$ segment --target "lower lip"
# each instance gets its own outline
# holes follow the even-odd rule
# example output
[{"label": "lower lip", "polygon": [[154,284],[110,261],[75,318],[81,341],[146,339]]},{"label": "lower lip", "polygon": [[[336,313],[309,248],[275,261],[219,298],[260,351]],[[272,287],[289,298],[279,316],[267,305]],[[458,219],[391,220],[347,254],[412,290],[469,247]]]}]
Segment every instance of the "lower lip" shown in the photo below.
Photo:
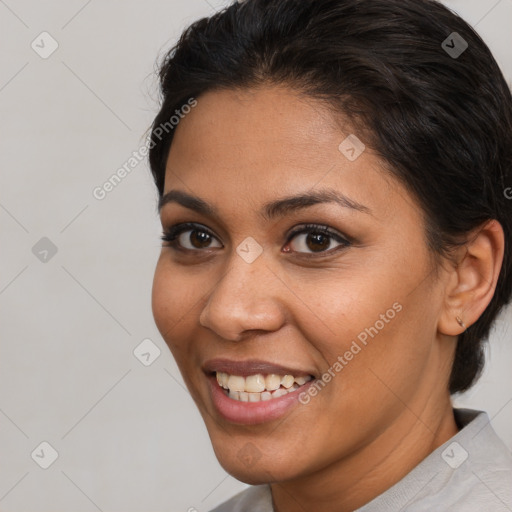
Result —
[{"label": "lower lip", "polygon": [[213,402],[218,411],[223,418],[233,423],[248,425],[263,423],[280,418],[293,407],[299,403],[299,395],[306,390],[315,381],[311,380],[294,391],[280,397],[264,401],[254,402],[244,402],[229,398],[225,393],[225,391],[218,383],[215,375],[208,378]]}]

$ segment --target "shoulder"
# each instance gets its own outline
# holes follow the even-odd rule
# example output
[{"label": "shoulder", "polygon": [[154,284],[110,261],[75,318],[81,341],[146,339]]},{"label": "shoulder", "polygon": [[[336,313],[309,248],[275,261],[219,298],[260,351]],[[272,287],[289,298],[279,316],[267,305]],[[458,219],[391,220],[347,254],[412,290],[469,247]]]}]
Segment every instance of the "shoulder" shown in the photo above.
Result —
[{"label": "shoulder", "polygon": [[457,434],[432,453],[399,482],[366,505],[359,509],[359,512],[391,512],[399,509],[403,512],[417,512],[431,510],[438,512],[480,512],[484,510],[491,512],[510,512],[512,508],[512,454],[505,444],[497,435],[491,424],[486,412],[467,409],[454,409],[455,418],[462,428]]},{"label": "shoulder", "polygon": [[273,512],[271,493],[269,485],[259,485],[257,486],[252,486],[229,499],[211,511],[212,512],[245,512],[249,510],[252,512]]},{"label": "shoulder", "polygon": [[470,511],[474,510],[505,511],[512,509],[512,455],[509,449],[496,433],[491,424],[488,415],[484,412],[461,409],[455,411],[459,418],[469,420],[466,427],[441,451],[441,456],[450,469],[447,475],[445,491],[447,499],[453,499],[453,504],[450,510],[457,511]]}]

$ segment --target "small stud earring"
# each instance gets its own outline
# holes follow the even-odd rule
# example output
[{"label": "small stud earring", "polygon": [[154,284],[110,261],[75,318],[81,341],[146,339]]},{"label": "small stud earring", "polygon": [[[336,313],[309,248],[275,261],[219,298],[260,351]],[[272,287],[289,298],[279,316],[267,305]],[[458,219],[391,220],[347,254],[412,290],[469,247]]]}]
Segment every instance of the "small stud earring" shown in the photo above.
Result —
[{"label": "small stud earring", "polygon": [[458,316],[456,316],[456,320],[459,324],[460,326],[464,328],[465,331],[466,327],[464,323],[460,317]]}]

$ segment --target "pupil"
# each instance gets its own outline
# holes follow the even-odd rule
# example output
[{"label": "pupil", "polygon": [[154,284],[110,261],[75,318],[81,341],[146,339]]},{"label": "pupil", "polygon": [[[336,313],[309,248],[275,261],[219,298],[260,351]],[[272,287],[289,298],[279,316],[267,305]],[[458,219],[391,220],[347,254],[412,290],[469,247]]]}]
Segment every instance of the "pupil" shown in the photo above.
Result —
[{"label": "pupil", "polygon": [[[199,231],[192,231],[190,238],[192,245],[197,248],[197,247],[201,248],[207,246],[210,240],[210,235],[207,233]],[[199,245],[196,245],[196,241],[197,243]]]},{"label": "pupil", "polygon": [[309,241],[313,241],[313,244],[318,244],[317,247],[319,246],[321,250],[329,246],[329,237],[324,235],[325,234],[318,233],[314,234],[309,234],[307,238],[308,247],[313,250],[316,248],[309,245]]}]

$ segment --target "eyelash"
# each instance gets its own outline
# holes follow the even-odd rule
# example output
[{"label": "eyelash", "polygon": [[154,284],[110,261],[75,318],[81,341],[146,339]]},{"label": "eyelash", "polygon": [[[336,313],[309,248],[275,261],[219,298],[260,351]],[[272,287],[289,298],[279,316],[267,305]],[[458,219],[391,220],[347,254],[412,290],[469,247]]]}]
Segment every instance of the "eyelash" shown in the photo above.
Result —
[{"label": "eyelash", "polygon": [[[315,224],[307,224],[298,228],[291,232],[286,241],[287,246],[297,235],[305,233],[319,233],[332,238],[341,245],[332,249],[315,253],[307,253],[295,251],[302,257],[311,258],[315,258],[324,256],[345,248],[353,244],[351,241],[328,228],[327,226]],[[204,232],[212,237],[217,238],[210,230],[198,224],[189,222],[172,226],[164,231],[161,240],[168,246],[177,251],[188,252],[202,252],[202,249],[191,249],[178,247],[177,238],[183,233],[190,230]]]}]

